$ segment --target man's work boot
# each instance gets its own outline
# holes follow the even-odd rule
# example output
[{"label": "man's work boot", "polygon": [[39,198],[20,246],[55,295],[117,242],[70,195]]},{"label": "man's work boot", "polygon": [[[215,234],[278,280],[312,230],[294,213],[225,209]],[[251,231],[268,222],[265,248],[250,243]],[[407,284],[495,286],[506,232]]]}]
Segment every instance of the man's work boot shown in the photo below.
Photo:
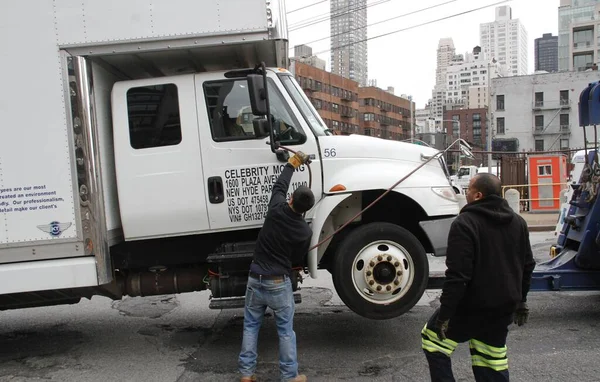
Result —
[{"label": "man's work boot", "polygon": [[253,375],[249,377],[248,376],[242,377],[240,380],[240,382],[256,382],[257,380],[256,376],[254,375]]},{"label": "man's work boot", "polygon": [[304,375],[300,374],[302,375],[297,375],[294,379],[288,380],[291,382],[306,382],[307,380],[307,379],[306,375]]}]

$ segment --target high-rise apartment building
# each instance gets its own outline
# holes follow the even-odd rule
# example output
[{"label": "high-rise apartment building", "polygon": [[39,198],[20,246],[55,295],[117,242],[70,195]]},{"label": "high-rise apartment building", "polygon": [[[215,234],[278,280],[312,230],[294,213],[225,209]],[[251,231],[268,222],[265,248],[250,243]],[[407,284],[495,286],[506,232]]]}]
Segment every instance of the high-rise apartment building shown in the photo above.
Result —
[{"label": "high-rise apartment building", "polygon": [[[563,34],[559,34],[559,64],[562,61],[564,68],[559,65],[559,69],[574,71],[581,71],[590,69],[595,67],[600,59],[600,43],[597,37],[600,32],[600,2],[584,0],[581,2],[574,1],[572,6],[559,7],[559,24],[559,28],[562,28],[563,24],[568,25],[568,29],[562,30]],[[560,44],[566,41],[566,48],[561,50]],[[561,57],[561,53],[567,52],[567,57]],[[561,41],[560,36],[564,36],[564,41]]]},{"label": "high-rise apartment building", "polygon": [[[597,50],[592,51],[592,44],[596,44],[594,35],[589,37],[589,24],[597,24],[598,15],[600,0],[561,0],[558,11],[559,15],[558,56],[558,71],[578,70],[598,61]],[[597,30],[593,26],[591,33]],[[580,32],[575,36],[575,32]]]},{"label": "high-rise apartment building", "polygon": [[330,0],[330,6],[331,60],[331,71],[343,77],[351,79],[358,82],[362,86],[366,86],[368,77],[367,40],[367,0]]},{"label": "high-rise apartment building", "polygon": [[455,60],[448,66],[446,76],[446,105],[459,105],[460,107],[479,108],[487,107],[487,92],[489,77],[494,78],[500,75],[498,63],[491,62],[481,50],[480,46],[476,46],[471,53],[463,55],[457,55]]},{"label": "high-rise apartment building", "polygon": [[550,33],[544,33],[542,37],[535,39],[535,47],[534,51],[535,63],[535,70],[538,71],[542,70],[549,72],[554,72],[558,71],[558,36],[554,36]]},{"label": "high-rise apartment building", "polygon": [[525,28],[519,19],[512,19],[512,10],[510,6],[498,6],[495,11],[495,21],[487,23],[480,24],[480,45],[485,55],[491,59],[495,59],[500,65],[507,65],[510,75],[526,75],[528,70],[528,35]]},{"label": "high-rise apartment building", "polygon": [[311,47],[303,44],[294,46],[294,55],[293,59],[298,61],[318,68],[322,70],[326,70],[326,61],[314,55]]},{"label": "high-rise apartment building", "polygon": [[446,83],[446,70],[452,61],[455,55],[456,50],[452,38],[443,38],[438,41],[437,56],[436,79],[436,86],[445,85]]},{"label": "high-rise apartment building", "polygon": [[435,86],[432,92],[431,107],[432,116],[436,122],[436,127],[441,129],[441,121],[443,118],[446,90],[446,74],[448,66],[456,59],[456,50],[452,38],[441,38],[438,43],[437,53],[436,82]]}]

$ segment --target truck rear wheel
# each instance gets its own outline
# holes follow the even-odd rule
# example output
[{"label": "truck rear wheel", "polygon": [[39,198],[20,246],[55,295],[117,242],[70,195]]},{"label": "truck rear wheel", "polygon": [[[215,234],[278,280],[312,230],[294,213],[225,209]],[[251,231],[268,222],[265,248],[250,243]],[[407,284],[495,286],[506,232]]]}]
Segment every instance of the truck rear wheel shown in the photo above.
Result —
[{"label": "truck rear wheel", "polygon": [[389,319],[402,315],[414,306],[423,295],[428,281],[429,265],[424,248],[412,233],[402,227],[389,223],[377,222],[358,227],[341,243],[336,252],[334,261],[333,280],[337,293],[345,304],[356,313],[369,319]]}]

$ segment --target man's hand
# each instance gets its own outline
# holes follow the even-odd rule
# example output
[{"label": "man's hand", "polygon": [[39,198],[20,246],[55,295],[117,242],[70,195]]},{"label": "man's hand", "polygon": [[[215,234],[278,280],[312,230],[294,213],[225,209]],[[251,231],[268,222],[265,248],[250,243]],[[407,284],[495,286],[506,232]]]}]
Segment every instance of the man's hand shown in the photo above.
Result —
[{"label": "man's hand", "polygon": [[527,305],[525,302],[521,302],[517,307],[517,308],[514,315],[514,323],[520,326],[524,325],[527,322],[529,314],[529,310]]},{"label": "man's hand", "polygon": [[445,334],[448,329],[449,320],[442,321],[438,319],[437,319],[433,328],[431,328],[437,335],[439,339],[443,341],[444,340],[446,339],[446,334]]},{"label": "man's hand", "polygon": [[309,160],[309,156],[300,151],[298,151],[293,156],[289,158],[288,163],[289,163],[296,169],[301,165],[308,162]]}]

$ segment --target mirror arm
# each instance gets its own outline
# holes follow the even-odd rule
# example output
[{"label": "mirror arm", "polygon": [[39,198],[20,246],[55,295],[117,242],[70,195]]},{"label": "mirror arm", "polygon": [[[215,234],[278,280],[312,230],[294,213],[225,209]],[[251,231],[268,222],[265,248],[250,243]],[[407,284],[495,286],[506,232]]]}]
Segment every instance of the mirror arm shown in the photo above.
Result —
[{"label": "mirror arm", "polygon": [[267,114],[267,121],[270,139],[271,152],[276,153],[279,145],[275,142],[273,128],[271,119],[270,108],[270,104],[268,92],[268,87],[266,67],[264,62],[262,62],[256,66],[261,68],[263,77],[264,93],[265,100],[266,104]]}]

